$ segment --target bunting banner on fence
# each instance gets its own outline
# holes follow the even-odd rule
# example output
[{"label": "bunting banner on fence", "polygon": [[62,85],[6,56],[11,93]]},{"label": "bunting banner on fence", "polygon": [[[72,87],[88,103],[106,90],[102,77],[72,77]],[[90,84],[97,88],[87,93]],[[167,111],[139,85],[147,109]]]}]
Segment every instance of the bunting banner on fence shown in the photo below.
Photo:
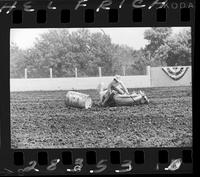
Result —
[{"label": "bunting banner on fence", "polygon": [[176,67],[162,67],[162,69],[171,79],[176,80],[176,81],[181,79],[186,73],[189,68],[188,66],[180,66]]}]

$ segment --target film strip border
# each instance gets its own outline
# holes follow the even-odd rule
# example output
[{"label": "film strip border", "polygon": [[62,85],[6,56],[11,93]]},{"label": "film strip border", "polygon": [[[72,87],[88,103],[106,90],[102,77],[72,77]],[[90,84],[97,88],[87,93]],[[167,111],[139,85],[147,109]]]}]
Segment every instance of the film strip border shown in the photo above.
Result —
[{"label": "film strip border", "polygon": [[13,163],[8,167],[5,166],[3,169],[0,169],[0,174],[16,174],[20,175],[25,174],[47,174],[45,173],[57,174],[123,174],[164,173],[170,174],[171,173],[179,174],[184,173],[191,173],[193,158],[192,150],[188,148],[182,149],[165,149],[159,148],[157,149],[99,149],[91,150],[87,149],[75,150],[46,150],[22,150],[14,151],[9,155]]},{"label": "film strip border", "polygon": [[[108,26],[112,27],[151,26],[190,26],[194,27],[195,1],[193,0],[186,1],[172,0],[168,0],[164,8],[159,8],[162,4],[151,5],[155,2],[166,2],[164,1],[146,1],[118,0],[114,1],[109,5],[109,1],[97,0],[87,1],[83,1],[77,6],[80,1],[71,0],[67,1],[59,0],[55,1],[30,1],[20,0],[16,1],[12,1],[0,1],[0,20],[3,25],[1,30],[5,33],[5,38],[10,39],[7,35],[10,28],[27,27],[47,28],[66,27],[89,27]],[[34,173],[70,174],[91,174],[95,173],[102,174],[113,174],[123,173],[127,174],[148,173],[191,173],[193,168],[192,148],[172,148],[122,149],[118,150],[108,149],[98,149],[92,150],[86,149],[62,150],[58,149],[54,150],[10,150],[10,142],[8,140],[10,136],[10,130],[8,127],[10,119],[1,119],[1,150],[0,155],[1,159],[0,170],[0,175]],[[180,160],[179,166],[172,168],[174,171],[169,168],[173,161],[171,160]],[[108,2],[105,6],[96,11],[103,2]],[[143,5],[143,7],[136,7],[133,5]],[[27,7],[29,10],[33,8],[35,10],[27,11]],[[4,51],[10,51],[6,47]]]},{"label": "film strip border", "polygon": [[49,27],[64,26],[68,27],[83,26],[96,26],[94,25],[106,26],[110,25],[115,26],[154,26],[156,25],[161,26],[172,25],[179,26],[190,25],[194,23],[194,18],[195,1],[193,0],[188,1],[168,0],[152,0],[148,1],[138,0],[95,0],[91,1],[87,0],[81,0],[73,1],[71,0],[67,1],[59,0],[55,1],[51,0],[37,1],[39,0],[32,1],[20,0],[16,1],[12,0],[10,1],[0,1],[0,18],[7,20],[10,27],[20,27],[22,26],[27,27],[31,26],[36,27]]}]

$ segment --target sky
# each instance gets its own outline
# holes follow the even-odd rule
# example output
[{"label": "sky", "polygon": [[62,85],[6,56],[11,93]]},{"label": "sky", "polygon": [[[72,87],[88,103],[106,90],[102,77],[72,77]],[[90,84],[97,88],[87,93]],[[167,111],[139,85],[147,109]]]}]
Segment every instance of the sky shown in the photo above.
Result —
[{"label": "sky", "polygon": [[[126,45],[133,48],[133,49],[137,50],[143,47],[147,44],[147,40],[144,39],[144,31],[151,28],[141,27],[128,27],[130,28],[124,27],[119,28],[115,27],[114,27],[112,28],[88,28],[92,33],[95,32],[102,32],[102,30],[108,35],[110,35],[112,42],[116,44],[122,45]],[[27,28],[29,29],[22,28],[19,28],[15,29],[11,29],[10,34],[10,42],[15,42],[18,47],[22,49],[26,49],[30,48],[34,45],[35,39],[40,36],[39,35],[43,33],[48,32],[49,28]],[[190,28],[188,27],[172,27],[173,33],[177,33],[181,31],[185,28]],[[69,32],[75,31],[79,28],[68,28]]]}]

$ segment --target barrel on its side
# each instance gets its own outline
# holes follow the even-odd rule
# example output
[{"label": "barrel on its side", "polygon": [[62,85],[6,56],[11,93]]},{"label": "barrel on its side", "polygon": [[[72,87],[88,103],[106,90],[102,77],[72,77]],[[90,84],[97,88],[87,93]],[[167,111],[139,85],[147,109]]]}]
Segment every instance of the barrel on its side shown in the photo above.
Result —
[{"label": "barrel on its side", "polygon": [[86,94],[81,93],[72,91],[68,91],[66,95],[65,102],[66,105],[69,106],[81,108],[85,108],[86,109],[91,108],[92,104],[92,100],[90,96]]}]

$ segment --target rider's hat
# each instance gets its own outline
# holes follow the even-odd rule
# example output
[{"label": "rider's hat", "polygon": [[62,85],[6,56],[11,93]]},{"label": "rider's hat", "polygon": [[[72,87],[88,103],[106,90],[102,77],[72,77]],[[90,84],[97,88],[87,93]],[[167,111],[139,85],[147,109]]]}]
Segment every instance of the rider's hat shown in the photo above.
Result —
[{"label": "rider's hat", "polygon": [[114,77],[114,81],[115,79],[118,83],[121,79],[120,75],[115,75]]}]

